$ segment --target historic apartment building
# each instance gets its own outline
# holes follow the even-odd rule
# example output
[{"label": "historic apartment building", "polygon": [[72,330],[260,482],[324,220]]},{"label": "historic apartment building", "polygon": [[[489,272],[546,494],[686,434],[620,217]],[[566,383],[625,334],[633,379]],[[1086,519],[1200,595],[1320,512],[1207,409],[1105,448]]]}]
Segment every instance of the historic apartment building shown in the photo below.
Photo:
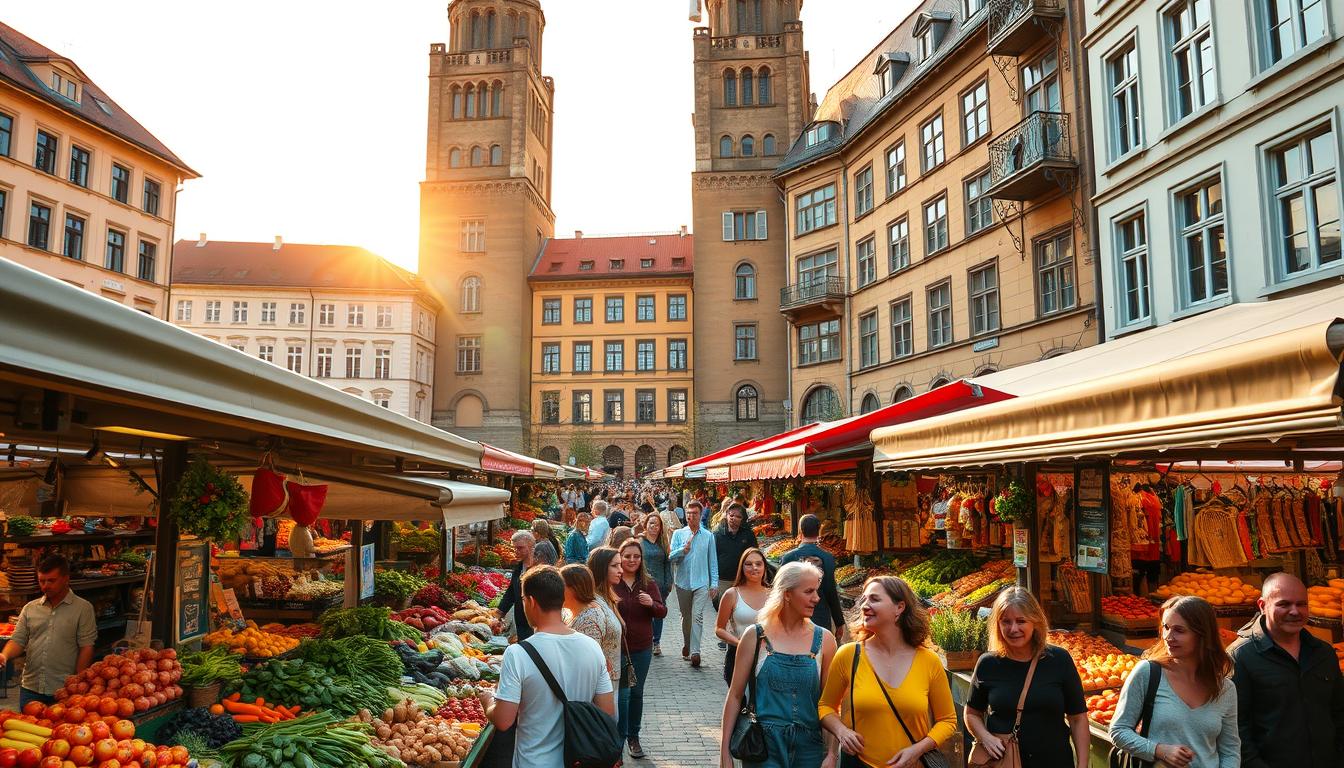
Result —
[{"label": "historic apartment building", "polygon": [[179,241],[174,245],[171,299],[174,324],[268,362],[311,377],[345,392],[428,423],[434,382],[436,320],[442,305],[420,278],[360,247],[346,246],[269,243],[209,241],[203,234],[199,241]]},{"label": "historic apartment building", "polygon": [[1293,3],[1199,0],[1102,3],[1091,0],[1083,5],[1089,24],[1084,44],[1092,81],[1091,106],[1097,169],[1096,201],[1107,336],[1112,338],[1236,302],[1260,301],[1336,283],[1344,273],[1340,238],[1341,182],[1339,169],[1344,45],[1339,34],[1344,6],[1339,0]]},{"label": "historic apartment building", "polygon": [[[693,238],[683,230],[679,233],[612,237],[583,237],[547,240],[530,275],[532,328],[531,453],[553,463],[585,462],[585,445],[605,471],[631,478],[688,458],[693,439],[697,380],[692,281],[694,271]],[[741,339],[743,355],[756,356],[755,337]],[[760,407],[758,395],[748,405],[753,411]]]},{"label": "historic apartment building", "polygon": [[775,167],[813,114],[800,13],[803,0],[705,1],[704,26],[694,29],[695,109],[695,169],[691,178],[695,251],[695,284],[701,306],[714,309],[696,314],[696,422],[695,455],[784,430],[789,398],[787,360],[788,328],[778,314],[775,297],[784,285],[789,235],[781,193],[771,178]]},{"label": "historic apartment building", "polygon": [[458,434],[515,451],[529,446],[531,346],[532,316],[527,280],[543,241],[553,234],[554,218],[550,202],[554,81],[542,75],[542,41],[545,19],[537,0],[453,0],[449,6],[450,42],[432,44],[429,54],[429,101],[425,182],[421,186],[420,271],[444,300],[438,323],[442,352],[435,361],[433,423]]},{"label": "historic apartment building", "polygon": [[75,62],[50,50],[0,22],[0,256],[129,306],[164,319],[168,278],[168,250],[172,242],[177,186],[199,176],[104,92]]},{"label": "historic apartment building", "polygon": [[1077,39],[1066,4],[1049,2],[926,0],[828,92],[814,119],[780,163],[777,178],[788,199],[788,284],[780,294],[780,308],[792,328],[788,356],[796,424],[870,411],[950,382],[1057,355],[1097,341],[1093,246],[1088,231],[1089,168],[1085,133],[1080,133]]}]

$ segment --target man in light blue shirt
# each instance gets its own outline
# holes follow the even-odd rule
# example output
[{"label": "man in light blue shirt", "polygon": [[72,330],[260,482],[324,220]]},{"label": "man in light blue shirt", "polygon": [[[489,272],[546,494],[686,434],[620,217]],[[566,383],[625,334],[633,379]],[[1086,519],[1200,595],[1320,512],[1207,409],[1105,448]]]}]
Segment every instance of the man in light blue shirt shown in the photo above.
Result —
[{"label": "man in light blue shirt", "polygon": [[602,499],[592,502],[592,520],[586,538],[590,550],[596,547],[604,545],[610,529],[610,523],[608,519],[608,503]]},{"label": "man in light blue shirt", "polygon": [[676,567],[674,579],[681,614],[684,643],[682,650],[682,658],[689,658],[692,666],[698,668],[701,663],[700,650],[704,624],[704,616],[710,600],[717,596],[718,567],[713,534],[701,525],[702,504],[693,500],[686,505],[686,527],[677,529],[673,534],[670,546],[670,560]]}]

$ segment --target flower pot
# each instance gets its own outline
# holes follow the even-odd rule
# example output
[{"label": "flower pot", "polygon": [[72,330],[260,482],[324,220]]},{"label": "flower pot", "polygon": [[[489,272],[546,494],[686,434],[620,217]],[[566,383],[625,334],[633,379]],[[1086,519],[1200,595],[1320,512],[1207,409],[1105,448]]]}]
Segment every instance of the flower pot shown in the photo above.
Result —
[{"label": "flower pot", "polygon": [[950,671],[966,671],[974,669],[976,663],[982,652],[976,651],[956,651],[952,652],[940,651],[939,654],[945,668]]}]

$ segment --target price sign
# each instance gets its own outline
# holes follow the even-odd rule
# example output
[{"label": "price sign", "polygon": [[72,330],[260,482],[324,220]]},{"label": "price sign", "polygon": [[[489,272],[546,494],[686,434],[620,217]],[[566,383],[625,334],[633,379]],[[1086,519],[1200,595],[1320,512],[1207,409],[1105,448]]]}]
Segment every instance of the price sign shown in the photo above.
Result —
[{"label": "price sign", "polygon": [[176,603],[177,643],[181,644],[203,636],[209,632],[210,598],[209,569],[210,544],[198,541],[179,542],[176,555],[175,590]]}]

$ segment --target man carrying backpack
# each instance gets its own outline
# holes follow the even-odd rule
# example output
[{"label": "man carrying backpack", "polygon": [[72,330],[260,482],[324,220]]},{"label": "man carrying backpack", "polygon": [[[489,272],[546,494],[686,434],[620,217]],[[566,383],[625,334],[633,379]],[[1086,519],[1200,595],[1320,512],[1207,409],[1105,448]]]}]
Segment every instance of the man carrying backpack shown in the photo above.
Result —
[{"label": "man carrying backpack", "polygon": [[[620,759],[621,741],[615,719],[616,705],[603,651],[593,639],[566,626],[561,616],[565,587],[559,571],[552,566],[535,566],[522,579],[522,608],[535,633],[527,640],[506,648],[495,695],[479,694],[488,717],[500,733],[516,727],[516,740],[512,762],[513,768],[562,768],[575,762],[576,750],[590,753],[615,748],[615,757],[604,764],[610,766]],[[564,695],[564,703],[557,695],[557,687]]]}]

